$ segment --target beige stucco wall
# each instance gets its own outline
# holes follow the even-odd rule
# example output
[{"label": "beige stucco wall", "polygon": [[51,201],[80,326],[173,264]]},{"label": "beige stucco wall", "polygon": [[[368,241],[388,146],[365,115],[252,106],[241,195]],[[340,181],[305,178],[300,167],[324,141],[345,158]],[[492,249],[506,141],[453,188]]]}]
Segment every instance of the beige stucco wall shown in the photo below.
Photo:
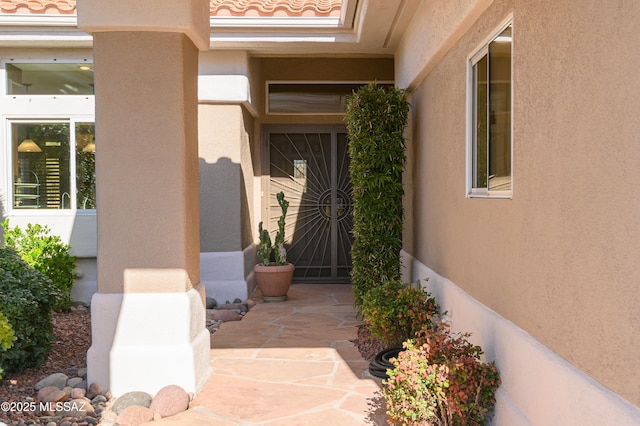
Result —
[{"label": "beige stucco wall", "polygon": [[421,2],[414,14],[413,24],[404,29],[403,38],[396,51],[396,81],[398,86],[404,88],[421,81],[438,63],[457,42],[461,37],[494,0],[426,0]]},{"label": "beige stucco wall", "polygon": [[[636,95],[640,84],[637,24],[640,20],[640,3],[630,0],[611,3],[597,0],[571,1],[496,0],[426,76],[419,76],[412,97],[411,151],[407,177],[415,184],[406,208],[413,231],[405,239],[405,250],[497,313],[516,324],[587,374],[636,405],[640,405],[640,371],[637,360],[640,347],[640,208],[637,201],[640,197],[640,146],[637,135],[640,131],[640,98]],[[513,200],[468,199],[465,195],[466,57],[512,12],[514,17]]]},{"label": "beige stucco wall", "polygon": [[222,105],[200,104],[199,109],[200,205],[201,224],[200,229],[201,251],[205,252],[228,251],[241,251],[253,242],[252,228],[253,184],[252,136],[253,128],[253,117],[240,105]]}]

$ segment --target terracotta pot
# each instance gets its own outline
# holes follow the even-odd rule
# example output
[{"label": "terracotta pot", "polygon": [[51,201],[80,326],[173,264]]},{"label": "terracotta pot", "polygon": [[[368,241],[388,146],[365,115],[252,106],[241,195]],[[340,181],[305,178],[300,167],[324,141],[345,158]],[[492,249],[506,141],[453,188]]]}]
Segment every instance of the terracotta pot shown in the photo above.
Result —
[{"label": "terracotta pot", "polygon": [[274,302],[287,300],[287,293],[293,278],[293,273],[295,268],[293,264],[289,264],[280,266],[266,266],[258,264],[254,267],[256,282],[263,296],[265,302]]}]

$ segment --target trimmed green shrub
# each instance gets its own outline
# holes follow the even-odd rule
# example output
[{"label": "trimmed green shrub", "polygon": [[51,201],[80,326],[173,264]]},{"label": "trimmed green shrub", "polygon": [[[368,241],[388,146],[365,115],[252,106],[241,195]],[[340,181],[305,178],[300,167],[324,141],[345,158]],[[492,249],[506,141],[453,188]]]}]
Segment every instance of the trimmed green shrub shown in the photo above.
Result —
[{"label": "trimmed green shrub", "polygon": [[45,360],[48,354],[51,342],[54,338],[51,312],[57,300],[62,297],[60,291],[51,281],[48,277],[31,267],[11,248],[4,246],[0,246],[0,310],[9,322],[15,334],[16,339],[13,345],[9,350],[0,352],[0,367],[9,372],[18,372],[24,369],[37,366]]},{"label": "trimmed green shrub", "polygon": [[415,337],[416,333],[424,327],[433,327],[431,317],[439,315],[439,307],[434,298],[422,288],[416,288],[391,280],[369,290],[362,298],[361,314],[369,325],[372,334],[378,338],[388,347],[400,346],[405,340]]},{"label": "trimmed green shrub", "polygon": [[351,96],[347,102],[345,120],[349,136],[350,174],[353,187],[353,221],[352,270],[351,274],[356,306],[361,306],[363,296],[371,289],[387,281],[400,281],[400,253],[402,246],[403,207],[402,203],[403,191],[402,177],[406,160],[404,130],[408,122],[409,105],[406,90],[384,87],[371,84],[361,88]]},{"label": "trimmed green shrub", "polygon": [[388,370],[388,379],[383,382],[383,393],[387,408],[387,420],[390,425],[401,424],[451,426],[483,425],[488,422],[490,413],[496,401],[495,394],[501,382],[499,373],[494,363],[481,363],[482,349],[468,342],[469,333],[452,335],[447,325],[439,324],[438,327],[422,329],[417,338],[404,343],[405,351],[399,353],[397,358],[392,361],[395,368]]},{"label": "trimmed green shrub", "polygon": [[70,255],[70,246],[63,243],[60,237],[55,235],[49,235],[50,229],[39,224],[28,224],[26,230],[16,227],[10,229],[8,219],[3,222],[5,244],[14,249],[23,260],[32,267],[47,276],[60,291],[60,296],[56,301],[54,309],[60,311],[65,311],[69,309],[71,302],[71,290],[77,277],[75,270],[77,257]]}]

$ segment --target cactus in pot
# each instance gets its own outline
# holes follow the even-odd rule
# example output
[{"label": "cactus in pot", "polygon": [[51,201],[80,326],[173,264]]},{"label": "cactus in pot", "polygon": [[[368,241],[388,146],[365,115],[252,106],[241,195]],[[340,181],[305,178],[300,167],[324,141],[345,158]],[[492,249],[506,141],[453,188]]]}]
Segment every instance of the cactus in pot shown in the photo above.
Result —
[{"label": "cactus in pot", "polygon": [[[287,252],[285,246],[285,220],[289,204],[284,194],[281,190],[276,197],[281,210],[281,215],[278,221],[278,228],[273,245],[268,230],[263,228],[263,222],[259,222],[259,243],[257,249],[258,264],[254,268],[256,282],[264,298],[265,302],[270,302],[283,301],[287,299],[287,293],[292,281],[294,269],[293,265],[287,261]],[[271,262],[272,254],[275,261]]]}]

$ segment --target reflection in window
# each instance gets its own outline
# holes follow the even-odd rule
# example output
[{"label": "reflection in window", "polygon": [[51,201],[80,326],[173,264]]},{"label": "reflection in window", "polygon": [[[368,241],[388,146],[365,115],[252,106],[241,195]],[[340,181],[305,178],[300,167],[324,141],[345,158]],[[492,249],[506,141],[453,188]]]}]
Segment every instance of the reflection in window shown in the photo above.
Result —
[{"label": "reflection in window", "polygon": [[[95,209],[95,140],[94,123],[46,122],[13,122],[11,128],[13,145],[13,206],[17,209]],[[69,132],[73,124],[74,132]]]},{"label": "reflection in window", "polygon": [[94,91],[93,74],[93,64],[86,62],[81,63],[6,63],[7,87],[7,95],[93,95]]},{"label": "reflection in window", "polygon": [[[339,114],[344,113],[347,99],[353,92],[358,90],[364,84],[338,83],[270,83],[268,87],[268,113],[277,113],[308,114],[310,113]],[[393,86],[389,84],[377,84],[380,86]]]},{"label": "reflection in window", "polygon": [[472,82],[472,132],[471,149],[472,155],[471,192],[477,194],[487,194],[492,191],[511,191],[511,82],[512,78],[511,63],[512,29],[510,24],[471,60]]},{"label": "reflection in window", "polygon": [[95,157],[96,145],[94,123],[77,123],[75,127],[76,143],[76,199],[78,209],[95,209]]}]

